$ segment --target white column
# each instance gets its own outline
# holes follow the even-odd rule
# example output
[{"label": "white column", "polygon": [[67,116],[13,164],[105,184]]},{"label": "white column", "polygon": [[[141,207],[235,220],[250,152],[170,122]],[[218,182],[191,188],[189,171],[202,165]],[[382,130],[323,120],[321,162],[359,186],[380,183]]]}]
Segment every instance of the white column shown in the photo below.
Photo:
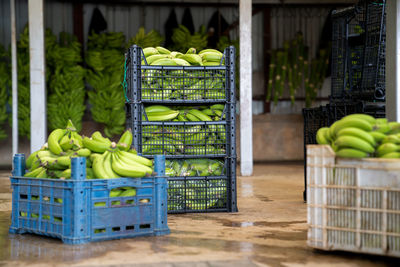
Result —
[{"label": "white column", "polygon": [[17,67],[17,61],[16,38],[16,30],[15,7],[15,0],[10,0],[11,24],[11,47],[12,79],[12,156],[18,153],[18,88]]},{"label": "white column", "polygon": [[239,7],[240,19],[239,17],[240,26],[239,24],[240,36],[240,153],[241,175],[246,176],[252,175],[253,169],[252,119],[252,42],[251,36],[252,26],[252,0],[240,0]]},{"label": "white column", "polygon": [[386,73],[386,115],[389,120],[394,121],[400,121],[400,0],[390,0],[385,2],[387,3],[386,10],[387,14],[386,21],[386,67],[385,65]]},{"label": "white column", "polygon": [[43,0],[29,0],[29,31],[30,53],[30,94],[31,112],[30,116],[31,122],[31,152],[38,150],[46,141],[47,132],[46,107],[46,95],[45,72],[45,60],[44,37],[44,11]]}]

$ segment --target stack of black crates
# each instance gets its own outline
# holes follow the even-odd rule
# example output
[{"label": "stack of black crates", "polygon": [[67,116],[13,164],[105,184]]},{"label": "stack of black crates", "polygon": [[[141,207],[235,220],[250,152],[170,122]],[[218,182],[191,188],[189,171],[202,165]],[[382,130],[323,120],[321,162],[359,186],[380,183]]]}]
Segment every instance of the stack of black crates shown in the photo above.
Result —
[{"label": "stack of black crates", "polygon": [[[237,212],[236,189],[236,179],[235,106],[236,102],[235,89],[235,47],[229,47],[225,49],[223,57],[219,66],[156,66],[148,65],[145,59],[142,48],[134,45],[126,53],[125,68],[125,82],[127,125],[133,132],[133,145],[139,154],[148,158],[153,158],[155,153],[165,154],[167,160],[217,159],[224,163],[223,171],[220,175],[212,176],[191,176],[168,177],[168,213],[203,212]],[[148,121],[145,108],[152,105],[161,105],[176,109],[184,107],[193,108],[201,108],[217,104],[224,105],[224,109],[219,121]],[[217,140],[193,140],[193,135],[189,139],[192,129],[196,129],[199,137],[218,136]],[[215,90],[207,86],[214,81],[218,81],[220,93],[214,94]],[[149,141],[145,138],[154,134],[156,128],[158,133],[156,142]],[[180,150],[176,152],[171,151],[171,140],[176,140],[174,144]],[[153,84],[152,79],[158,79]],[[170,91],[180,93],[175,95]],[[171,80],[174,84],[171,88]],[[197,83],[201,86],[193,86]]]},{"label": "stack of black crates", "polygon": [[[349,114],[358,113],[368,114],[378,118],[385,117],[385,75],[386,21],[386,0],[361,0],[354,6],[332,12],[332,55],[331,64],[332,68],[331,79],[331,92],[329,105],[303,109],[304,126],[305,188],[306,186],[306,158],[306,144],[316,144],[316,131],[322,127],[328,127],[336,121]],[[306,200],[306,190],[304,190],[304,200]]]}]

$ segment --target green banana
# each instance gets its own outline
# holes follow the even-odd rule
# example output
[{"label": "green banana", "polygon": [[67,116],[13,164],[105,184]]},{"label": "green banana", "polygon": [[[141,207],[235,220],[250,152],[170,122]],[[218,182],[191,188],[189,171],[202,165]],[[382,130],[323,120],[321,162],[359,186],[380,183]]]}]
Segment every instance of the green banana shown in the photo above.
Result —
[{"label": "green banana", "polygon": [[170,54],[171,53],[168,49],[158,46],[156,48],[160,54]]},{"label": "green banana", "polygon": [[356,114],[351,114],[346,116],[345,118],[347,119],[350,118],[354,118],[361,119],[366,121],[372,125],[376,124],[376,119],[373,117],[367,114],[363,114],[355,113]]},{"label": "green banana", "polygon": [[323,127],[319,129],[316,134],[316,139],[317,143],[322,145],[327,144],[331,143],[326,138],[326,132],[330,130],[329,129],[328,127]]},{"label": "green banana", "polygon": [[122,158],[127,158],[131,160],[139,163],[146,166],[152,167],[153,163],[152,161],[148,159],[131,153],[124,151],[119,151],[118,154]]},{"label": "green banana", "polygon": [[374,152],[374,147],[367,142],[360,138],[352,136],[348,136],[344,135],[339,137],[335,140],[335,145],[336,145],[340,148],[351,148],[363,151],[363,152],[372,153]]},{"label": "green banana", "polygon": [[347,119],[346,117],[336,122],[331,126],[331,128],[333,131],[333,136],[336,136],[338,132],[342,129],[350,127],[358,128],[363,130],[369,132],[372,130],[372,126],[366,121],[361,119],[355,118],[349,118]]},{"label": "green banana", "polygon": [[167,58],[162,58],[157,60],[156,60],[149,65],[153,65],[170,66],[174,66],[178,65],[173,59]]},{"label": "green banana", "polygon": [[387,124],[377,124],[373,126],[373,131],[377,132],[384,133],[384,134],[389,132],[391,129],[389,125]]},{"label": "green banana", "polygon": [[44,167],[39,167],[31,171],[24,174],[24,177],[38,177],[36,176],[44,170]]},{"label": "green banana", "polygon": [[391,143],[386,143],[381,145],[377,148],[376,153],[378,156],[379,157],[389,153],[398,151],[400,147],[395,144]]},{"label": "green banana", "polygon": [[350,158],[364,158],[368,156],[368,155],[366,152],[355,149],[349,148],[342,148],[335,152],[337,157]]},{"label": "green banana", "polygon": [[212,119],[210,117],[199,110],[195,109],[192,109],[188,111],[188,113],[196,117],[201,121],[212,121]]},{"label": "green banana", "polygon": [[389,135],[385,137],[382,141],[383,145],[385,143],[391,143],[400,144],[400,138],[398,136],[394,135]]},{"label": "green banana", "polygon": [[[146,112],[147,117],[149,121],[166,121],[171,120],[175,118],[179,115],[179,111],[171,110],[167,111],[157,112]],[[144,114],[142,119],[145,119]]]},{"label": "green banana", "polygon": [[[106,151],[104,156],[103,163],[103,168],[106,174],[107,178],[119,178],[120,176],[113,171],[112,166],[112,153],[108,151]],[[113,153],[115,153],[114,151]]]},{"label": "green banana", "polygon": [[169,111],[172,109],[167,106],[159,105],[152,105],[145,108],[146,113],[149,112],[158,112]]},{"label": "green banana", "polygon": [[82,148],[80,149],[75,152],[77,156],[84,157],[89,157],[91,155],[91,151],[89,149],[85,148]]},{"label": "green banana", "polygon": [[119,140],[117,144],[117,147],[122,150],[127,151],[129,150],[132,144],[133,137],[131,129],[127,129],[129,130],[126,130]]},{"label": "green banana", "polygon": [[219,51],[214,49],[205,49],[203,50],[202,50],[197,54],[201,55],[205,53],[211,52],[212,53],[219,54],[221,58],[223,54]]},{"label": "green banana", "polygon": [[60,139],[65,135],[66,131],[65,129],[56,129],[51,132],[48,138],[48,142],[49,150],[55,154],[57,155],[61,153],[63,151],[59,143]]},{"label": "green banana", "polygon": [[219,110],[223,111],[225,107],[223,104],[215,104],[211,106],[210,105],[210,109],[215,110]]},{"label": "green banana", "polygon": [[143,49],[144,56],[147,58],[149,56],[154,55],[159,53],[159,52],[156,48],[152,47],[147,47]]},{"label": "green banana", "polygon": [[93,163],[92,166],[93,172],[96,178],[100,179],[104,179],[108,178],[107,175],[106,171],[104,169],[104,158],[105,154],[104,154],[100,156],[95,158]]},{"label": "green banana", "polygon": [[386,136],[386,135],[380,132],[373,132],[375,131],[369,133],[374,139],[376,143],[380,143]]},{"label": "green banana", "polygon": [[123,177],[130,177],[134,178],[143,177],[147,174],[145,168],[143,168],[136,166],[131,166],[126,164],[121,161],[116,153],[112,153],[112,167],[115,172],[119,175]]},{"label": "green banana", "polygon": [[[357,137],[362,139],[365,141],[366,141],[373,146],[377,145],[373,137],[370,133],[358,128],[350,127],[347,128],[345,128],[339,131],[338,130],[337,136],[339,137],[344,135]],[[400,139],[399,140],[400,142]]]},{"label": "green banana", "polygon": [[103,153],[108,149],[110,148],[110,144],[106,143],[92,139],[87,138],[89,137],[84,137],[83,140],[83,146],[91,150],[92,152]]},{"label": "green banana", "polygon": [[400,158],[400,153],[398,152],[392,152],[385,154],[379,157],[382,158]]}]

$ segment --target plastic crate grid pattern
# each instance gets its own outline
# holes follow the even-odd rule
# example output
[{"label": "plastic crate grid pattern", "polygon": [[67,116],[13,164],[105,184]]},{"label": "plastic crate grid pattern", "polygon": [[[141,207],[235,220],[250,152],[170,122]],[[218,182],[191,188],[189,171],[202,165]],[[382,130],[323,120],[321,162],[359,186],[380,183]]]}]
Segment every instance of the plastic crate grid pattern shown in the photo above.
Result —
[{"label": "plastic crate grid pattern", "polygon": [[226,48],[220,66],[155,66],[147,65],[144,56],[143,51],[140,47],[133,45],[128,51],[126,55],[126,70],[127,74],[126,79],[126,97],[128,102],[161,103],[197,103],[201,102],[208,103],[214,103],[225,102],[231,99],[231,91],[229,77],[231,72],[235,70],[234,61],[229,58],[234,56],[234,48],[230,47]]},{"label": "plastic crate grid pattern", "polygon": [[198,122],[193,123],[189,122],[166,122],[162,123],[150,122],[142,122],[142,143],[138,146],[138,150],[146,157],[157,154],[176,155],[184,155],[189,157],[192,155],[204,155],[225,156],[227,147],[226,134],[226,121],[219,122]]},{"label": "plastic crate grid pattern", "polygon": [[[313,247],[326,250],[344,250],[374,254],[395,256],[400,257],[400,189],[399,185],[400,173],[398,169],[389,174],[381,175],[386,171],[384,164],[380,168],[375,165],[368,171],[368,165],[356,162],[336,163],[334,153],[327,151],[327,146],[315,146],[308,147],[308,194],[309,198],[308,205],[308,221],[309,227],[308,244]],[[372,184],[376,171],[380,171],[381,186]],[[389,175],[395,175],[397,182],[385,181]],[[370,185],[367,179],[373,180]],[[364,168],[364,170],[357,169]]]},{"label": "plastic crate grid pattern", "polygon": [[[225,173],[220,176],[204,176],[168,177],[169,185],[176,180],[175,187],[184,184],[186,191],[181,186],[179,195],[174,195],[173,191],[169,191],[169,201],[180,201],[178,205],[169,206],[169,213],[223,211],[233,212],[237,211],[236,194],[236,151],[235,126],[236,122],[235,71],[235,47],[228,47],[224,52],[224,65],[200,67],[192,66],[188,67],[156,66],[142,65],[143,54],[138,46],[132,46],[126,56],[128,68],[127,72],[128,94],[126,106],[127,118],[127,126],[132,128],[134,133],[133,144],[142,155],[142,145],[151,138],[162,135],[160,145],[159,141],[147,143],[158,151],[162,150],[167,159],[202,159],[209,158],[225,160]],[[219,103],[225,103],[224,113],[227,119],[214,122],[146,122],[144,111],[144,104],[156,104],[200,105]],[[207,203],[212,204],[214,199],[206,193],[209,179],[226,182],[219,185],[217,192],[225,192],[227,198],[225,200],[218,197],[217,205],[207,207]],[[195,196],[205,196],[210,199],[203,204],[189,203],[182,202],[182,196],[187,194],[182,192],[196,192]],[[151,88],[160,84],[164,86],[164,81],[181,85],[185,83],[183,90],[179,90],[162,87],[164,92],[159,92],[159,88]],[[199,130],[198,135],[193,137],[186,133],[188,129]],[[192,95],[199,95],[192,100],[189,96],[193,92],[197,92]],[[150,72],[156,73],[158,80],[154,80],[154,75],[149,75]],[[191,197],[190,201],[197,200],[199,197]],[[141,92],[143,88],[153,91]],[[195,190],[190,191],[190,186],[195,186]],[[167,96],[173,96],[166,99],[164,95],[165,91]],[[177,153],[172,156],[171,149]],[[213,94],[217,95],[221,99],[216,99]],[[147,99],[148,94],[152,94],[150,99]],[[207,88],[208,84],[215,88]],[[223,99],[221,93],[226,93]],[[193,149],[193,143],[198,143]],[[175,148],[171,147],[171,140]],[[154,126],[158,128],[155,132]],[[187,183],[181,181],[192,181]],[[166,139],[170,143],[165,143]],[[148,157],[153,157],[149,153]],[[180,139],[177,143],[176,138]]]},{"label": "plastic crate grid pattern", "polygon": [[375,99],[385,99],[385,57],[386,25],[386,19],[385,0],[375,1],[366,3],[367,7],[366,36],[365,47],[365,51],[363,71],[362,89],[367,96],[373,95]]},{"label": "plastic crate grid pattern", "polygon": [[361,35],[364,31],[365,11],[363,7],[356,5],[358,6],[350,7],[345,9],[333,11],[332,16],[332,74],[331,97],[336,98],[345,98],[350,91],[359,84],[361,80],[362,64],[363,44]]},{"label": "plastic crate grid pattern", "polygon": [[[73,176],[71,180],[42,179],[22,177],[25,164],[25,158],[17,155],[14,159],[13,177],[10,178],[13,190],[12,197],[12,223],[10,227],[10,233],[31,233],[59,238],[66,244],[79,244],[88,242],[139,236],[168,234],[166,200],[167,202],[167,183],[165,178],[145,178],[131,179],[127,178],[96,180],[86,180],[85,168],[80,168],[85,165],[85,158],[73,158],[72,163]],[[109,197],[111,189],[122,187],[136,187],[136,195],[128,197]],[[165,163],[163,168],[156,163],[156,168],[161,174],[165,172]]]},{"label": "plastic crate grid pattern", "polygon": [[168,198],[168,211],[171,213],[183,213],[197,211],[212,212],[225,211],[227,210],[228,196],[227,194],[228,180],[227,176],[222,176],[220,177],[174,177],[169,179]]}]

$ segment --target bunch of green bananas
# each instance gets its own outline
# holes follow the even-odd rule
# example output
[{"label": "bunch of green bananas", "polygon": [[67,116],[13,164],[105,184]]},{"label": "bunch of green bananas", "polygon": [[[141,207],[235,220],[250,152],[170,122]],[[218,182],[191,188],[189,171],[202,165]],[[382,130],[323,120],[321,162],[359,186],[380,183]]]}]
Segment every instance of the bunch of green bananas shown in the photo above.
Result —
[{"label": "bunch of green bananas", "polygon": [[136,150],[130,149],[133,137],[131,130],[127,130],[121,137],[118,143],[111,142],[110,139],[103,137],[101,133],[97,131],[92,134],[91,138],[80,136],[70,119],[65,129],[56,129],[51,132],[48,138],[48,142],[40,150],[36,151],[29,156],[26,161],[26,166],[29,171],[25,175],[26,177],[71,179],[71,158],[77,156],[82,157],[86,157],[86,167],[87,179],[102,179],[124,177],[142,177],[153,173],[152,165],[152,161],[137,155]]},{"label": "bunch of green bananas", "polygon": [[3,46],[0,45],[0,140],[4,139],[8,136],[7,135],[4,128],[3,128],[6,120],[8,119],[6,106],[8,100],[7,89],[10,88],[11,83],[10,82],[10,76],[9,65],[7,64],[6,57],[6,53],[3,47]]},{"label": "bunch of green bananas", "polygon": [[121,81],[123,78],[123,72],[124,56],[122,51],[125,38],[121,33],[105,33],[101,34],[94,34],[89,37],[88,48],[86,55],[86,62],[91,69],[87,71],[86,79],[92,89],[88,92],[89,102],[91,105],[91,111],[93,119],[97,122],[103,123],[105,126],[104,133],[109,137],[123,132],[125,123],[125,101],[123,91],[121,87]]},{"label": "bunch of green bananas", "polygon": [[193,47],[198,51],[207,47],[208,40],[208,36],[204,25],[201,26],[198,32],[196,32],[193,36],[190,32],[184,25],[179,25],[178,28],[173,29],[173,34],[171,38],[174,44],[172,47],[178,51],[183,52],[187,50],[192,47]]},{"label": "bunch of green bananas", "polygon": [[82,127],[82,118],[86,109],[85,102],[85,88],[84,79],[86,70],[79,65],[82,60],[80,55],[81,51],[81,46],[74,36],[73,36],[63,32],[60,35],[60,43],[55,44],[51,53],[51,60],[55,67],[54,72],[50,80],[49,87],[49,93],[47,105],[48,113],[48,123],[51,130],[62,128],[65,122],[70,118],[79,132]]},{"label": "bunch of green bananas", "polygon": [[223,170],[224,164],[221,160],[205,159],[189,159],[187,160],[166,160],[166,175],[171,177],[182,176],[219,176],[223,174]]},{"label": "bunch of green bananas", "polygon": [[[18,56],[17,58],[18,80],[18,128],[20,136],[26,136],[30,139],[30,65],[29,58],[30,60],[29,51],[29,31],[27,26],[26,26],[20,36],[17,46],[17,52]],[[45,44],[46,66],[46,83],[48,84],[50,78],[53,74],[55,68],[55,64],[53,58],[55,53],[53,51],[57,43],[57,39],[55,35],[53,35],[50,29],[46,29],[45,34]],[[12,115],[10,112],[9,117],[10,126],[12,124]],[[12,105],[10,96],[9,102],[10,106]]]},{"label": "bunch of green bananas", "polygon": [[[190,155],[213,154],[225,154],[226,136],[226,130],[225,126],[220,124],[200,125],[174,125],[148,125],[142,126],[142,153],[148,155],[158,154],[162,153],[175,155],[180,154]],[[223,115],[224,105],[217,104],[209,107],[199,107],[203,110],[189,107],[179,107],[180,109],[174,110],[168,107],[160,105],[154,105],[146,107],[142,119],[150,121],[160,121],[201,122],[206,122],[219,121]]]},{"label": "bunch of green bananas", "polygon": [[226,193],[227,183],[225,179],[210,179],[206,180],[187,180],[183,181],[175,180],[170,180],[168,184],[168,210],[172,211],[177,210],[189,209],[194,210],[200,210],[226,207],[226,201],[227,197]]},{"label": "bunch of green bananas", "polygon": [[376,119],[370,115],[362,114],[351,114],[332,124],[329,128],[327,127],[320,128],[317,132],[316,137],[318,144],[330,144],[338,157],[353,158],[380,157],[378,158],[400,158],[400,123],[396,122],[390,122],[385,118],[380,118]]},{"label": "bunch of green bananas", "polygon": [[[187,69],[162,70],[164,71],[151,69],[142,71],[141,85],[142,95],[142,99],[161,100],[173,99],[180,100],[218,99],[225,99],[225,70],[202,70],[186,68]],[[223,60],[223,55],[220,51],[212,49],[206,49],[201,51],[197,55],[195,49],[191,48],[184,54],[177,52],[172,52],[162,47],[149,47],[142,50],[145,57],[141,64],[173,66],[219,66]]]},{"label": "bunch of green bananas", "polygon": [[135,44],[143,48],[160,46],[164,40],[164,38],[157,31],[153,30],[149,31],[146,35],[144,27],[140,27],[136,35],[131,38],[128,42],[128,46],[126,47],[129,47],[134,44]]}]

